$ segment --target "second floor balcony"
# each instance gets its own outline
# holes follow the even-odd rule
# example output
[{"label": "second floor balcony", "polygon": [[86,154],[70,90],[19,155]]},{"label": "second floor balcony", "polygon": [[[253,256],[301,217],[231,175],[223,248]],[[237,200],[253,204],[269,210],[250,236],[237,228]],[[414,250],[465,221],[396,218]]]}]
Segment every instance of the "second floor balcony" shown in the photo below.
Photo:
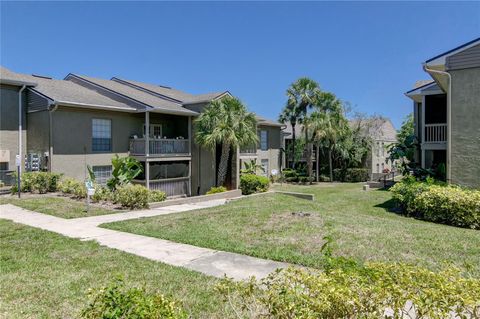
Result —
[{"label": "second floor balcony", "polygon": [[427,143],[446,143],[447,139],[447,124],[445,123],[439,123],[437,124],[425,124],[424,127],[424,142]]},{"label": "second floor balcony", "polygon": [[149,138],[148,143],[149,147],[147,153],[147,143],[146,138],[135,138],[130,140],[130,154],[136,156],[157,156],[161,157],[162,156],[168,157],[169,156],[190,156],[190,143],[189,139],[180,139],[158,138]]}]

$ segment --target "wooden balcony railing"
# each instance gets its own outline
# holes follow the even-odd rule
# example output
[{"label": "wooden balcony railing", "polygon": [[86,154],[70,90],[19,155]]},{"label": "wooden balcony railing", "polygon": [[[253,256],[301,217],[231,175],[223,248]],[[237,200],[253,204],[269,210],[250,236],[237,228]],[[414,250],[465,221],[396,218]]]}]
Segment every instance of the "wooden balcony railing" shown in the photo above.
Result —
[{"label": "wooden balcony railing", "polygon": [[[189,146],[189,139],[158,139],[150,138],[149,141],[149,154],[154,156],[165,155],[190,155]],[[146,155],[145,148],[145,138],[139,138],[135,139],[130,139],[130,155],[139,155],[143,156]]]},{"label": "wooden balcony railing", "polygon": [[424,141],[427,143],[441,143],[446,142],[447,138],[447,124],[441,123],[443,124],[425,124],[425,137]]}]

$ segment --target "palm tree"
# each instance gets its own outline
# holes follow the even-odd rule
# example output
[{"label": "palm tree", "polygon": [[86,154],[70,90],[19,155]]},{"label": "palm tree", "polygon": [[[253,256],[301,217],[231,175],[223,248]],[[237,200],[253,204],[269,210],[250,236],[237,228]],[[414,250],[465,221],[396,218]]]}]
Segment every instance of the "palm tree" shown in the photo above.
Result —
[{"label": "palm tree", "polygon": [[330,181],[333,181],[333,152],[337,151],[341,152],[343,150],[339,148],[340,142],[348,132],[349,128],[348,122],[341,111],[336,111],[320,112],[316,111],[310,116],[309,125],[314,132],[313,136],[314,136],[316,143],[326,148],[328,152],[329,164]]},{"label": "palm tree", "polygon": [[[292,151],[293,169],[296,165],[295,146],[296,148],[296,126],[301,116],[301,112],[297,105],[293,103],[288,103],[291,101],[288,100],[286,105],[279,116],[279,122],[284,123],[282,124],[290,123],[292,130]],[[288,156],[290,154],[287,154],[287,158]]]},{"label": "palm tree", "polygon": [[[293,83],[291,85],[287,90],[287,94],[288,100],[287,105],[291,105],[294,110],[300,115],[297,119],[300,123],[306,122],[308,117],[308,111],[316,105],[321,95],[321,91],[318,83],[311,79],[303,76]],[[304,124],[304,131],[306,143],[307,171],[307,175],[311,177],[312,169],[312,144],[308,132],[308,126]]]},{"label": "palm tree", "polygon": [[221,186],[224,184],[227,172],[230,150],[233,148],[243,147],[257,143],[258,139],[256,129],[257,122],[253,113],[248,112],[246,108],[239,99],[232,97],[226,97],[221,99],[210,102],[195,121],[195,139],[197,144],[210,149],[214,151],[219,143],[221,146],[221,156],[217,176],[217,186]]}]

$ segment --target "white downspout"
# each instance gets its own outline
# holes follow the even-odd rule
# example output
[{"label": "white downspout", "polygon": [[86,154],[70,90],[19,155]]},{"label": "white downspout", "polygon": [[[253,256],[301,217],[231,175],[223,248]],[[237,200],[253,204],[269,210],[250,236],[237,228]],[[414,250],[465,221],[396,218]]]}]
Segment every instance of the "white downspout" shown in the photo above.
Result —
[{"label": "white downspout", "polygon": [[18,115],[19,119],[18,126],[18,156],[19,156],[17,164],[17,178],[18,196],[20,199],[21,195],[21,178],[22,168],[21,170],[22,162],[22,147],[23,149],[22,140],[22,115],[23,111],[22,102],[22,94],[26,87],[26,85],[23,85],[19,91],[18,108]]},{"label": "white downspout", "polygon": [[448,72],[429,69],[424,63],[423,68],[426,72],[430,73],[430,72],[448,76],[448,81],[447,104],[447,182],[451,182],[451,166],[450,168],[451,162],[451,99],[452,85],[451,76]]}]

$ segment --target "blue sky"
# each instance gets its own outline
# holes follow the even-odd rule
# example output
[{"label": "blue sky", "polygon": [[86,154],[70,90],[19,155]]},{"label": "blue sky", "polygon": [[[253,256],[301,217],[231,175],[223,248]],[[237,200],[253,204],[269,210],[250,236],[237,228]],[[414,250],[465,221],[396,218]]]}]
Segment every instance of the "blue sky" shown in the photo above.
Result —
[{"label": "blue sky", "polygon": [[319,82],[322,89],[331,91],[354,107],[356,111],[390,117],[398,128],[402,120],[411,110],[411,102],[403,94],[416,80],[429,78],[421,69],[421,62],[442,52],[480,36],[480,2],[300,2],[197,2],[193,3],[127,2],[1,2],[0,63],[15,72],[39,74],[62,78],[70,72],[105,78],[116,76],[175,87],[193,93],[228,90],[242,99],[251,110],[274,120],[285,103],[285,91],[289,84],[301,76],[308,76]]}]

